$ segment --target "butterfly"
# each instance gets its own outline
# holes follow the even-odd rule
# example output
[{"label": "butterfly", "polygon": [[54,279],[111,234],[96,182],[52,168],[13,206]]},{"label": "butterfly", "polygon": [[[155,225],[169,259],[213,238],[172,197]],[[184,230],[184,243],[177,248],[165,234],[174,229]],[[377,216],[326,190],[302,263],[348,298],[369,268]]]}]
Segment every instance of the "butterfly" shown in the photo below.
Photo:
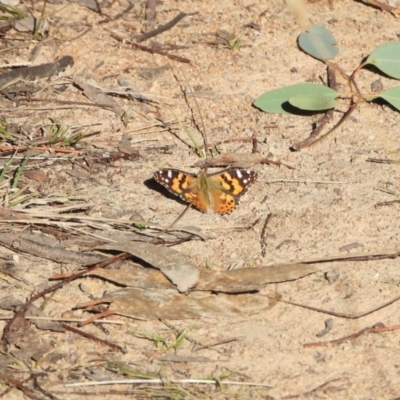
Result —
[{"label": "butterfly", "polygon": [[154,179],[159,183],[165,187],[172,193],[179,196],[185,201],[192,204],[202,212],[212,211],[221,214],[226,214],[231,212],[237,205],[241,196],[245,194],[249,188],[256,180],[257,176],[256,172],[232,167],[222,171],[211,174],[207,174],[202,171],[196,176],[186,172],[174,169],[163,169],[154,173]]}]

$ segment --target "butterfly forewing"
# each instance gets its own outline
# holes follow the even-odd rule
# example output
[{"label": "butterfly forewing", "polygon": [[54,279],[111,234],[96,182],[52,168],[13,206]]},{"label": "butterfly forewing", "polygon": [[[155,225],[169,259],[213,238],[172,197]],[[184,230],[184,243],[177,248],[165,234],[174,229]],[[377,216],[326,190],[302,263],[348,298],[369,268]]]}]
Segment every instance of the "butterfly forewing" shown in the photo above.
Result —
[{"label": "butterfly forewing", "polygon": [[246,193],[251,184],[255,182],[257,174],[253,171],[236,168],[228,168],[228,169],[209,175],[202,172],[197,176],[175,169],[165,169],[157,171],[154,175],[155,180],[164,186],[172,193],[179,196],[184,200],[192,204],[202,211],[213,211],[222,214],[226,214],[232,211],[237,205],[240,197]]},{"label": "butterfly forewing", "polygon": [[251,185],[256,181],[257,177],[257,173],[253,171],[235,168],[230,168],[220,174],[223,179],[224,183],[224,189],[229,191],[232,195],[236,197],[240,197],[245,194]]},{"label": "butterfly forewing", "polygon": [[184,192],[193,190],[192,185],[197,180],[195,176],[179,170],[173,169],[163,169],[154,173],[154,179],[168,189],[172,193],[178,195],[182,195]]}]

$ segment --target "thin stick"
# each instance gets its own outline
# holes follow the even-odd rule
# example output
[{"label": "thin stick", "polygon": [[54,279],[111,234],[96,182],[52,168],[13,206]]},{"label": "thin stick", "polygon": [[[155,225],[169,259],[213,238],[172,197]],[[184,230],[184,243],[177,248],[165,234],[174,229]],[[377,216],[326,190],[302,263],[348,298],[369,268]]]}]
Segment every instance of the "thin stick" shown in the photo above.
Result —
[{"label": "thin stick", "polygon": [[186,383],[193,384],[220,384],[220,383],[228,385],[249,386],[267,387],[270,388],[274,386],[262,383],[246,382],[231,381],[208,379],[193,379],[171,380],[166,381],[162,379],[133,379],[131,380],[125,380],[105,381],[89,382],[69,384],[64,385],[64,387],[73,387],[94,386],[103,385],[126,384],[166,384],[167,382],[172,383],[177,383],[182,384]]},{"label": "thin stick", "polygon": [[[78,323],[87,321],[85,320],[87,319],[75,318],[64,318],[48,317],[30,316],[26,316],[25,319],[30,320],[39,320],[63,322],[78,322]],[[122,325],[126,322],[123,321],[115,320],[106,320],[104,319],[100,321],[102,323]],[[0,320],[9,320],[13,318],[13,316],[8,317],[4,317],[0,316]]]},{"label": "thin stick", "polygon": [[386,206],[391,205],[396,203],[400,203],[400,200],[392,200],[394,201],[389,201],[377,203],[375,206],[375,208],[383,206]]},{"label": "thin stick", "polygon": [[[204,142],[205,156],[205,160],[207,161],[208,155],[208,150],[209,146],[207,134],[203,118],[202,117],[201,110],[195,95],[193,95],[193,98],[196,105],[197,111],[198,111],[201,123],[203,140]],[[184,72],[182,71],[181,71],[187,85],[190,87],[190,85],[186,76]],[[204,170],[205,174],[206,173],[207,167],[207,162],[206,164]],[[185,95],[186,99],[188,98]]]},{"label": "thin stick", "polygon": [[[284,396],[286,397],[281,397],[281,400],[286,400],[298,398],[310,398],[310,394],[312,394],[323,388],[329,384],[333,382],[335,382],[343,379],[345,378],[335,378],[326,382],[307,392],[299,394]],[[318,397],[320,396],[316,396],[314,397]]]},{"label": "thin stick", "polygon": [[157,28],[142,35],[137,38],[136,39],[137,43],[139,43],[148,39],[156,36],[170,29],[176,25],[180,20],[189,15],[193,15],[197,14],[197,12],[189,14],[188,14],[181,12],[179,14],[166,24],[162,25]]},{"label": "thin stick", "polygon": [[245,337],[233,337],[235,338],[230,338],[222,340],[217,342],[211,343],[207,345],[204,345],[200,347],[194,347],[196,348],[192,351],[195,352],[211,348],[212,347],[219,346],[225,344],[230,343],[234,341],[242,340]]},{"label": "thin stick", "polygon": [[266,253],[266,233],[267,227],[271,219],[273,214],[271,213],[269,213],[266,218],[262,229],[260,238],[261,242],[261,252],[263,257],[265,257]]},{"label": "thin stick", "polygon": [[352,105],[350,107],[335,126],[325,134],[312,143],[309,147],[312,147],[318,143],[323,140],[339,128],[350,116],[362,101],[364,101],[363,99],[359,99]]},{"label": "thin stick", "polygon": [[188,204],[187,206],[181,214],[166,228],[164,229],[159,233],[158,233],[156,237],[151,240],[149,240],[149,242],[155,244],[156,239],[160,239],[160,236],[165,233],[173,227],[179,220],[183,218],[183,217],[191,207],[191,204]]},{"label": "thin stick", "polygon": [[388,5],[381,2],[377,0],[365,0],[366,2],[367,3],[377,7],[381,9],[381,10],[385,10],[389,12],[395,17],[397,17],[398,16],[399,8]]},{"label": "thin stick", "polygon": [[[221,140],[221,141],[213,143],[208,146],[213,147],[214,147],[218,146],[222,144],[232,143],[239,142],[249,142],[253,140],[253,137],[243,137],[241,138],[237,138]],[[200,148],[204,148],[206,146],[204,145],[202,146],[200,146]],[[193,97],[195,98],[195,94]]]},{"label": "thin stick", "polygon": [[110,17],[98,22],[100,24],[102,24],[114,21],[124,16],[132,10],[134,6],[134,2],[132,2],[127,8],[113,17]]},{"label": "thin stick", "polygon": [[353,319],[357,319],[364,316],[371,314],[384,308],[400,300],[400,296],[398,296],[372,309],[356,314],[350,314],[332,311],[306,305],[285,300],[278,300],[281,302],[299,307],[326,314],[344,318]]},{"label": "thin stick", "polygon": [[391,164],[400,164],[400,162],[399,160],[383,159],[379,159],[369,158],[365,160],[368,162],[382,163]]},{"label": "thin stick", "polygon": [[84,154],[84,151],[77,150],[71,149],[59,148],[48,146],[43,147],[21,146],[0,146],[0,151],[8,152],[10,155],[11,151],[13,152],[23,152],[28,150],[43,151],[47,151],[63,153],[68,154]]},{"label": "thin stick", "polygon": [[120,42],[123,42],[133,47],[152,54],[157,54],[166,56],[171,59],[177,61],[190,64],[190,60],[186,58],[174,55],[167,52],[161,50],[155,49],[145,46],[140,45],[140,44],[125,40],[120,36],[112,32],[109,32],[110,36],[116,40]]},{"label": "thin stick", "polygon": [[61,324],[64,329],[84,337],[91,340],[104,344],[116,350],[118,350],[122,352],[124,351],[122,347],[106,340],[104,340],[96,336],[78,329],[71,326],[65,324]]},{"label": "thin stick", "polygon": [[276,180],[266,181],[265,183],[269,184],[273,183],[290,182],[300,183],[311,184],[349,184],[352,182],[342,181],[311,181],[300,179],[280,179]]},{"label": "thin stick", "polygon": [[312,347],[324,347],[336,345],[341,344],[349,340],[355,339],[363,335],[371,333],[380,333],[389,331],[400,330],[400,325],[398,325],[387,327],[383,326],[380,322],[371,327],[367,327],[355,333],[336,339],[330,341],[318,342],[313,342],[304,344],[303,347],[307,348]]}]

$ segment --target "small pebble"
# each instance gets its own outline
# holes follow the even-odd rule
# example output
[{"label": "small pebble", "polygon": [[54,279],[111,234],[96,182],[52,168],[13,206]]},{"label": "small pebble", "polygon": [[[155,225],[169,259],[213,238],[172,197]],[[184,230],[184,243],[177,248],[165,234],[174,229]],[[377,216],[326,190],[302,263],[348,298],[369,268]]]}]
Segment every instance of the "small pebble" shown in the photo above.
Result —
[{"label": "small pebble", "polygon": [[335,268],[333,268],[331,269],[325,273],[325,277],[329,284],[332,284],[337,281],[340,275],[339,271]]},{"label": "small pebble", "polygon": [[378,79],[371,83],[371,91],[375,93],[376,92],[381,92],[383,89],[383,85],[380,79]]}]

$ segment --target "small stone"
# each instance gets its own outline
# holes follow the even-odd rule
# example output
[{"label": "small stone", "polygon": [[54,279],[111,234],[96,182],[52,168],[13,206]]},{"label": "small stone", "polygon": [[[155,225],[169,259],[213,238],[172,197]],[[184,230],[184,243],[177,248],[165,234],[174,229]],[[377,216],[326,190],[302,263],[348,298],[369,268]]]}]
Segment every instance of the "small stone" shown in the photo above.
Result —
[{"label": "small stone", "polygon": [[380,79],[378,79],[371,83],[371,88],[372,92],[381,92],[383,89],[383,85]]},{"label": "small stone", "polygon": [[337,281],[340,275],[339,271],[335,268],[333,268],[331,269],[325,273],[325,277],[329,284],[332,284]]}]

